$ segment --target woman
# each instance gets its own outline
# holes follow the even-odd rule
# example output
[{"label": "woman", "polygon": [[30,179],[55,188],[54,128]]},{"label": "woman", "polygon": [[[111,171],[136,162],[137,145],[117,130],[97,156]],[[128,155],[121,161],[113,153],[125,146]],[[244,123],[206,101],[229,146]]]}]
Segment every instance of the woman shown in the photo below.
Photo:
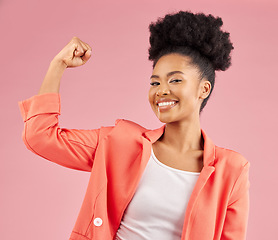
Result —
[{"label": "woman", "polygon": [[249,162],[240,154],[234,151],[215,146],[212,141],[200,127],[199,115],[205,106],[214,86],[215,70],[226,70],[231,64],[230,52],[233,48],[228,33],[221,30],[222,18],[180,11],[176,13],[167,15],[149,26],[150,38],[149,59],[153,61],[153,71],[150,79],[149,102],[155,114],[164,125],[158,129],[150,130],[128,120],[118,119],[114,126],[90,130],[65,129],[59,127],[60,101],[59,88],[61,76],[66,68],[84,65],[89,59],[92,51],[89,45],[75,37],[65,47],[52,61],[38,94],[19,103],[25,125],[23,135],[23,139],[28,149],[49,160],[70,168],[92,172],[85,197],[77,220],[71,235],[71,240],[108,239],[132,240],[143,239],[166,239],[207,240],[228,239],[245,240],[249,208]]}]

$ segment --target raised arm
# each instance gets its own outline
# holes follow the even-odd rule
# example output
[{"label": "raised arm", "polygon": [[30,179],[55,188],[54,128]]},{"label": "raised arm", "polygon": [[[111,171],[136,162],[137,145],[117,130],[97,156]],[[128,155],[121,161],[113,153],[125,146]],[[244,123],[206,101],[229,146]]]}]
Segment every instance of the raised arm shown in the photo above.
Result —
[{"label": "raised arm", "polygon": [[77,37],[73,37],[69,43],[57,54],[51,62],[45,77],[38,94],[51,93],[49,92],[55,93],[59,93],[60,83],[61,78],[66,68],[78,67],[86,63],[90,59],[92,50],[90,46],[82,41]]},{"label": "raised arm", "polygon": [[88,130],[70,129],[60,128],[58,122],[58,115],[60,115],[60,97],[59,92],[60,80],[65,69],[69,67],[75,67],[80,66],[87,62],[91,55],[91,49],[89,45],[74,37],[52,61],[43,82],[38,95],[36,95],[24,101],[18,102],[24,122],[24,128],[22,136],[25,144],[29,150],[44,158],[63,166],[79,170],[90,171],[92,167],[95,151],[99,141],[99,129]]}]

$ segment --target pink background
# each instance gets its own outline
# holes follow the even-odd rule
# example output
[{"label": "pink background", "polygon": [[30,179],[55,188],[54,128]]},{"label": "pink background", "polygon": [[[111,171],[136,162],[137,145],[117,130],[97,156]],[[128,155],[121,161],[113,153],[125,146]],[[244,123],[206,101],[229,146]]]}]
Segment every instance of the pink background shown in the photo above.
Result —
[{"label": "pink background", "polygon": [[64,75],[61,83],[62,113],[59,125],[69,128],[97,128],[101,126],[114,125],[115,119],[122,118],[132,120],[149,128],[156,128],[162,125],[152,112],[147,100],[147,94],[151,72],[151,64],[148,60],[148,23],[169,12],[177,10],[186,10],[199,11],[221,16],[224,22],[224,30],[229,31],[235,47],[232,67],[224,73],[217,73],[216,85],[211,97],[201,116],[201,126],[217,145],[238,151],[250,161],[251,203],[247,240],[273,239],[277,238],[277,179],[277,106],[278,4],[277,0],[210,0],[179,1],[143,0],[92,1],[52,0],[43,1],[31,0],[0,0],[1,55],[0,60],[1,102],[1,152],[0,184],[1,188],[0,203],[0,238],[4,240],[26,239],[31,240],[55,240],[68,239],[78,214],[84,195],[90,174],[64,168],[40,158],[27,150],[21,138],[23,124],[17,102],[36,95],[51,60],[75,35],[93,47],[93,56],[87,64],[79,68],[68,69]]}]

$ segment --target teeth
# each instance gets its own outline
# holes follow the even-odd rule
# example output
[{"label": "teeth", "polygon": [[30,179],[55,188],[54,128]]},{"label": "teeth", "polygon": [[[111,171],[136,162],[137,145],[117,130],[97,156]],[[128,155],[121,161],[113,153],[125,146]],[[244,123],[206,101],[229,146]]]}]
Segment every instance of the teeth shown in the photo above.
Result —
[{"label": "teeth", "polygon": [[162,102],[158,103],[159,108],[161,106],[166,106],[175,104],[175,102],[173,101],[171,102]]}]

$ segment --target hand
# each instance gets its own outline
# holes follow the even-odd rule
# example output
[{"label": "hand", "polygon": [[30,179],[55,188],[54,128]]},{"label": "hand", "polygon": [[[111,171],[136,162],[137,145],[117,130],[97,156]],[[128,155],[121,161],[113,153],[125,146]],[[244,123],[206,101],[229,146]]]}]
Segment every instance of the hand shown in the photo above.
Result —
[{"label": "hand", "polygon": [[90,46],[76,37],[73,37],[69,43],[55,56],[53,60],[56,61],[60,62],[68,68],[72,67],[76,67],[80,66],[84,64],[90,59],[92,50]]}]

